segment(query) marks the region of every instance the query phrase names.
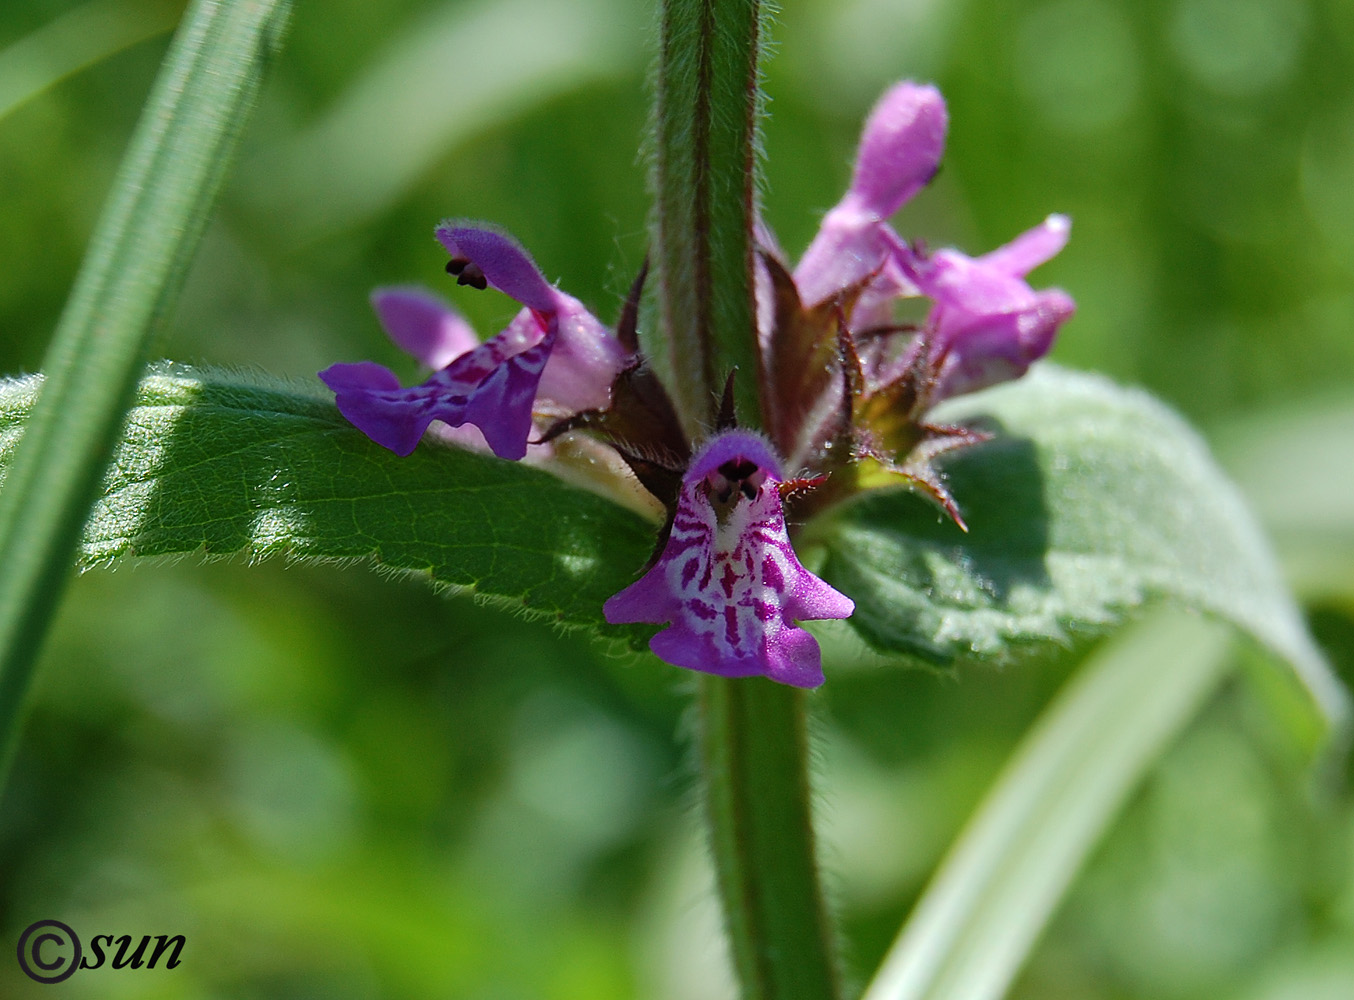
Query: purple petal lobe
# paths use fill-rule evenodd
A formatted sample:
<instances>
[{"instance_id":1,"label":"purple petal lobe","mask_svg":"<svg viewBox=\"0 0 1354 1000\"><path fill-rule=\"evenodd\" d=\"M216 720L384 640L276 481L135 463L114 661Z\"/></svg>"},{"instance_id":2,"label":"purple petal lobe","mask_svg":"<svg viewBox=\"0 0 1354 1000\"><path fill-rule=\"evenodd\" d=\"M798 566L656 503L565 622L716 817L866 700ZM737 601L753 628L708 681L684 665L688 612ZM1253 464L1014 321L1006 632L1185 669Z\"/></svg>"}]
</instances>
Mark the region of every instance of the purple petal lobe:
<instances>
[{"instance_id":1,"label":"purple petal lobe","mask_svg":"<svg viewBox=\"0 0 1354 1000\"><path fill-rule=\"evenodd\" d=\"M511 237L493 230L469 225L463 222L449 220L436 227L436 237L454 258L463 258L476 266L491 286L537 312L548 314L557 311L559 293L547 282L528 253Z\"/></svg>"},{"instance_id":2,"label":"purple petal lobe","mask_svg":"<svg viewBox=\"0 0 1354 1000\"><path fill-rule=\"evenodd\" d=\"M552 331L538 344L498 365L476 388L465 408L464 421L479 426L492 451L501 458L519 460L525 455L527 439L531 433L533 404L542 373L550 356L555 337Z\"/></svg>"},{"instance_id":3,"label":"purple petal lobe","mask_svg":"<svg viewBox=\"0 0 1354 1000\"><path fill-rule=\"evenodd\" d=\"M1002 247L983 255L981 259L984 263L995 270L1018 277L1024 277L1029 271L1053 258L1065 247L1070 235L1071 221L1066 215L1052 214L1039 225L1027 231Z\"/></svg>"},{"instance_id":4,"label":"purple petal lobe","mask_svg":"<svg viewBox=\"0 0 1354 1000\"><path fill-rule=\"evenodd\" d=\"M1062 290L1053 289L1038 293L1033 305L1017 312L982 317L950 335L952 346L940 368L938 400L963 394L1023 376L1032 363L1048 353L1059 327L1074 313L1075 305Z\"/></svg>"},{"instance_id":5,"label":"purple petal lobe","mask_svg":"<svg viewBox=\"0 0 1354 1000\"><path fill-rule=\"evenodd\" d=\"M784 475L767 441L750 432L729 430L710 440L694 457L685 475L671 533L658 562L636 582L607 601L603 611L609 623L648 622L670 625L650 641L653 652L674 665L730 677L761 675L793 686L814 687L822 683L821 655L815 639L795 624L801 620L847 618L855 608L852 601L803 568L790 545L777 487Z\"/></svg>"},{"instance_id":6,"label":"purple petal lobe","mask_svg":"<svg viewBox=\"0 0 1354 1000\"><path fill-rule=\"evenodd\" d=\"M944 101L936 87L906 81L889 88L876 104L866 122L859 149L849 196L879 219L887 219L934 176L943 152L948 122Z\"/></svg>"},{"instance_id":7,"label":"purple petal lobe","mask_svg":"<svg viewBox=\"0 0 1354 1000\"><path fill-rule=\"evenodd\" d=\"M479 341L470 325L454 310L436 295L418 287L390 287L374 289L369 300L391 340L427 367L435 370L444 368L456 358L478 346Z\"/></svg>"},{"instance_id":8,"label":"purple petal lobe","mask_svg":"<svg viewBox=\"0 0 1354 1000\"><path fill-rule=\"evenodd\" d=\"M334 364L319 373L319 377L336 395L336 404L344 417L375 442L400 455L408 455L413 451L431 419L420 422L419 415L413 408L391 405L389 401L398 398L404 393L396 376L383 366L366 361L352 364Z\"/></svg>"},{"instance_id":9,"label":"purple petal lobe","mask_svg":"<svg viewBox=\"0 0 1354 1000\"><path fill-rule=\"evenodd\" d=\"M937 252L917 270L917 284L938 306L975 316L1012 312L1032 304L1036 295L1023 278L990 265L985 258L971 258L956 250L945 249Z\"/></svg>"},{"instance_id":10,"label":"purple petal lobe","mask_svg":"<svg viewBox=\"0 0 1354 1000\"><path fill-rule=\"evenodd\" d=\"M882 96L869 116L862 137L850 188L840 203L827 213L819 231L794 272L795 281L804 305L811 307L825 301L839 291L877 272L868 294L881 301L918 293L892 259L901 242L885 221L930 180L940 163L947 127L947 113L943 99L933 86L904 82L893 87Z\"/></svg>"},{"instance_id":11,"label":"purple petal lobe","mask_svg":"<svg viewBox=\"0 0 1354 1000\"><path fill-rule=\"evenodd\" d=\"M928 320L933 367L939 371L939 385L934 400L969 392L1022 376L1031 364L1049 352L1059 327L1075 312L1071 298L1057 288L1036 292L1025 281L1024 274L1059 251L1066 242L1071 223L1063 216L1054 215L1000 249L975 259L949 248L924 257L905 248L896 256L904 272L935 304Z\"/></svg>"},{"instance_id":12,"label":"purple petal lobe","mask_svg":"<svg viewBox=\"0 0 1354 1000\"><path fill-rule=\"evenodd\" d=\"M375 442L403 456L412 452L433 419L457 427L469 422L479 427L494 454L513 461L524 457L532 423L532 409L538 383L553 346L554 331L547 332L534 343L524 342L526 331L510 329L461 356L417 386L402 389L393 373L371 362L333 365L319 376L336 394L336 404L347 419Z\"/></svg>"},{"instance_id":13,"label":"purple petal lobe","mask_svg":"<svg viewBox=\"0 0 1354 1000\"><path fill-rule=\"evenodd\" d=\"M400 386L397 376L385 367L369 361L354 363L337 363L318 373L318 377L334 392L354 392L398 390Z\"/></svg>"}]
</instances>

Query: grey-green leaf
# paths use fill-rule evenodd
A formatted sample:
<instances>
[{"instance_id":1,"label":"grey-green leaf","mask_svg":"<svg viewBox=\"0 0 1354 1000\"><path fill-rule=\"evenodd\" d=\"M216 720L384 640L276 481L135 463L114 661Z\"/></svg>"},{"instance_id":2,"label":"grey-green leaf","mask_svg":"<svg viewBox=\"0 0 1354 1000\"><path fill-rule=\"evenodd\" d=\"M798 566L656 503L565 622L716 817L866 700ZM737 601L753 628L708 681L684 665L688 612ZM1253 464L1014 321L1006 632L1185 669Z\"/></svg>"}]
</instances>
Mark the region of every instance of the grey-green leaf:
<instances>
[{"instance_id":1,"label":"grey-green leaf","mask_svg":"<svg viewBox=\"0 0 1354 1000\"><path fill-rule=\"evenodd\" d=\"M426 442L409 457L399 457L373 444L339 415L332 402L297 387L225 374L166 367L143 380L123 438L84 533L76 560L85 567L125 557L192 553L368 562L383 568L422 574L434 583L500 599L567 624L599 627L610 634L636 638L638 631L603 625L602 602L634 579L654 545L655 527L625 508L527 466ZM17 441L41 380L37 376L0 383L0 477Z\"/></svg>"},{"instance_id":2,"label":"grey-green leaf","mask_svg":"<svg viewBox=\"0 0 1354 1000\"><path fill-rule=\"evenodd\" d=\"M1153 597L1165 597L1228 620L1291 664L1327 720L1344 718L1344 694L1312 643L1268 545L1247 508L1197 435L1156 399L1096 377L1044 365L1017 382L954 401L933 415L939 422L978 421L997 431L994 441L953 456L944 470L971 530L965 535L918 496L900 491L877 492L847 507L811 534L829 550L823 576L857 601L852 623L872 645L945 666L962 658L1001 659L1024 646L1067 642L1074 632L1104 629Z\"/></svg>"}]
</instances>

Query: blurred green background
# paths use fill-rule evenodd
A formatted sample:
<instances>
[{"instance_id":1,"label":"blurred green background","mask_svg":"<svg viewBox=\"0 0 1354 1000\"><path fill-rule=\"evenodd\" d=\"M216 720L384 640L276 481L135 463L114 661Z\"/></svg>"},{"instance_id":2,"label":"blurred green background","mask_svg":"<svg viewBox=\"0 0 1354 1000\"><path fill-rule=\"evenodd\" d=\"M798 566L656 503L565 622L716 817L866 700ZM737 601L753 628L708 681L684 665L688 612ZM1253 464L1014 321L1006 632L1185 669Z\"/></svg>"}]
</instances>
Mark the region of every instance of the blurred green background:
<instances>
[{"instance_id":1,"label":"blurred green background","mask_svg":"<svg viewBox=\"0 0 1354 1000\"><path fill-rule=\"evenodd\" d=\"M0 801L0 926L7 950L31 921L55 916L83 933L186 934L185 964L171 973L84 973L59 988L72 997L713 999L730 995L699 837L685 731L691 682L674 668L359 567L249 566L191 560L89 573L74 582L48 646L12 780ZM899 218L901 232L980 253L1058 210L1074 216L1073 242L1034 282L1067 287L1080 304L1053 357L1152 389L1202 427L1269 527L1318 638L1347 682L1354 679L1354 14L1348 0L804 0L778 18L767 79L764 212L787 250L797 254L845 185L862 116L886 84L907 75L940 83L953 120L943 173ZM512 314L504 298L451 293L431 227L445 215L490 219L520 237L550 276L611 320L646 250L646 78L654 12L621 0L332 0L302 4L161 350L168 358L307 377L332 361L373 358L411 376L414 366L385 340L365 301L372 285L422 281L452 296L487 336ZM1338 775L1313 776L1243 671L1170 749L1078 880L1012 992L1025 1000L1347 1000L1354 995L1354 811ZM1000 673L974 666L944 677L880 661L834 631L827 642L829 684L815 697L825 849L852 981L866 978L957 830L1013 746L1086 649ZM0 373L36 370L180 5L156 0L5 0L0 26ZM0 956L0 997L42 993Z\"/></svg>"}]
</instances>

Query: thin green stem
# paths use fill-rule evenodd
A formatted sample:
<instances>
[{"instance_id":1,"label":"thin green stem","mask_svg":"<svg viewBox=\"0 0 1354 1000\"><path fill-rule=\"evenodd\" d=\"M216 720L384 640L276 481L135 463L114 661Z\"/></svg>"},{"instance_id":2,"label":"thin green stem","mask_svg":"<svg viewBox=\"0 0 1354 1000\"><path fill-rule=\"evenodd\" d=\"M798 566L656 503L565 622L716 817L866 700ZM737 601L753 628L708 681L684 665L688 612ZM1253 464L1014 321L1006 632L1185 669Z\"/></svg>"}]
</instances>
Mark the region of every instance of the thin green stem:
<instances>
[{"instance_id":1,"label":"thin green stem","mask_svg":"<svg viewBox=\"0 0 1354 1000\"><path fill-rule=\"evenodd\" d=\"M656 187L656 266L660 312L660 335L666 342L665 359L680 414L693 436L709 429L725 378L734 367L740 371L735 386L740 422L760 425L753 275L756 141L759 98L757 67L761 13L758 0L665 0L657 94L655 179Z\"/></svg>"},{"instance_id":2,"label":"thin green stem","mask_svg":"<svg viewBox=\"0 0 1354 1000\"><path fill-rule=\"evenodd\" d=\"M701 752L707 783L707 807L719 883L736 969L746 1000L828 1000L839 995L835 942L818 878L811 818L804 692L758 678L736 679L706 676L701 687Z\"/></svg>"},{"instance_id":3,"label":"thin green stem","mask_svg":"<svg viewBox=\"0 0 1354 1000\"><path fill-rule=\"evenodd\" d=\"M6 763L41 641L70 571L73 552L121 427L151 343L173 304L238 137L286 21L289 0L195 0L177 33L138 125L45 360L46 381L0 492L0 778Z\"/></svg>"}]
</instances>

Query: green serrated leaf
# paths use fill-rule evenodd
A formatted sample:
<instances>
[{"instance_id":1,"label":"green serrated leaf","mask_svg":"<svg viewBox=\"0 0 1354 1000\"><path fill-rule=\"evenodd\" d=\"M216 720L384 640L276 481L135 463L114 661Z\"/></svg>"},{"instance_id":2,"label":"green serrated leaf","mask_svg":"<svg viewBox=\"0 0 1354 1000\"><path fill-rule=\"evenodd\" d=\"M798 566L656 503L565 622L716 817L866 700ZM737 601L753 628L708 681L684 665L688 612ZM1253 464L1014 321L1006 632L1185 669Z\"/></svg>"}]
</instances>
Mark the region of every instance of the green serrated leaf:
<instances>
[{"instance_id":1,"label":"green serrated leaf","mask_svg":"<svg viewBox=\"0 0 1354 1000\"><path fill-rule=\"evenodd\" d=\"M1156 596L1223 617L1292 664L1327 719L1344 718L1345 697L1308 635L1266 541L1233 486L1219 470L1201 439L1168 409L1145 393L1116 386L1103 378L1042 366L1022 380L952 403L933 414L943 422L970 421L996 431L995 440L954 455L945 465L946 478L971 529L966 535L916 495L893 491L866 496L811 532L828 550L823 576L857 601L852 623L872 645L946 666L962 658L1001 659L1023 646L1067 642L1073 633L1102 630Z\"/></svg>"},{"instance_id":2,"label":"green serrated leaf","mask_svg":"<svg viewBox=\"0 0 1354 1000\"><path fill-rule=\"evenodd\" d=\"M160 556L187 553L369 562L381 568L425 575L431 582L502 600L569 625L585 625L638 642L639 630L603 625L601 610L604 599L632 582L653 547L655 528L635 513L532 467L426 443L406 458L376 446L341 417L331 402L300 388L200 370L167 367L145 378L80 544L76 560L84 568L131 556ZM0 383L0 477L19 436L42 379L37 376Z\"/></svg>"}]
</instances>

